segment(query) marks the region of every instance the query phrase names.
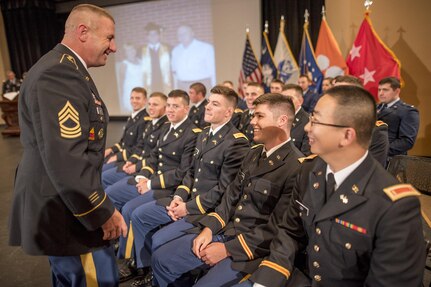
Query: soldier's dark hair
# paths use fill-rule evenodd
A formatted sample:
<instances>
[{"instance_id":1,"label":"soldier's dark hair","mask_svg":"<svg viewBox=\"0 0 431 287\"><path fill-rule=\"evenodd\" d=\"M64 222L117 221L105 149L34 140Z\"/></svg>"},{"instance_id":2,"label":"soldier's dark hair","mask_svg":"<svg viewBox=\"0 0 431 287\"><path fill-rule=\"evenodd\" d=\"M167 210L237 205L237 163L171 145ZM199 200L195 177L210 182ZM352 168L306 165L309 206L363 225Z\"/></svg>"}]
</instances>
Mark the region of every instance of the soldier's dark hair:
<instances>
[{"instance_id":1,"label":"soldier's dark hair","mask_svg":"<svg viewBox=\"0 0 431 287\"><path fill-rule=\"evenodd\" d=\"M271 81L271 85L273 83L281 84L283 87L284 83L284 82L277 78L276 78Z\"/></svg>"},{"instance_id":2,"label":"soldier's dark hair","mask_svg":"<svg viewBox=\"0 0 431 287\"><path fill-rule=\"evenodd\" d=\"M188 106L190 103L190 99L188 94L184 90L176 89L174 90L173 90L168 94L168 98L181 98L183 100L184 104Z\"/></svg>"},{"instance_id":3,"label":"soldier's dark hair","mask_svg":"<svg viewBox=\"0 0 431 287\"><path fill-rule=\"evenodd\" d=\"M225 97L230 104L233 109L235 109L237 105L238 101L238 95L234 90L224 86L220 85L215 85L210 91L211 94L219 94Z\"/></svg>"},{"instance_id":4,"label":"soldier's dark hair","mask_svg":"<svg viewBox=\"0 0 431 287\"><path fill-rule=\"evenodd\" d=\"M204 97L206 96L206 92L207 92L205 85L199 82L194 82L196 83L191 84L189 88L195 90L198 95L200 92L203 96Z\"/></svg>"},{"instance_id":5,"label":"soldier's dark hair","mask_svg":"<svg viewBox=\"0 0 431 287\"><path fill-rule=\"evenodd\" d=\"M156 97L160 98L164 101L166 102L167 100L167 96L164 94L160 92L153 92L152 94L151 92L150 98Z\"/></svg>"},{"instance_id":6,"label":"soldier's dark hair","mask_svg":"<svg viewBox=\"0 0 431 287\"><path fill-rule=\"evenodd\" d=\"M147 90L145 88L141 87L137 87L133 88L131 92L135 92L143 94L144 97L147 98Z\"/></svg>"},{"instance_id":7,"label":"soldier's dark hair","mask_svg":"<svg viewBox=\"0 0 431 287\"><path fill-rule=\"evenodd\" d=\"M368 148L370 143L372 133L376 120L376 103L374 97L366 90L360 87L349 85L344 85L340 86L336 86L329 89L322 96L328 96L334 99L337 105L336 112L333 116L336 124L350 126L356 131L357 141L363 148Z\"/></svg>"},{"instance_id":8,"label":"soldier's dark hair","mask_svg":"<svg viewBox=\"0 0 431 287\"><path fill-rule=\"evenodd\" d=\"M301 87L299 85L295 84L286 84L285 86L284 84L282 91L290 90L294 90L297 98L302 98L303 96L303 91Z\"/></svg>"},{"instance_id":9,"label":"soldier's dark hair","mask_svg":"<svg viewBox=\"0 0 431 287\"><path fill-rule=\"evenodd\" d=\"M334 79L335 83L344 83L349 85L353 85L359 87L363 87L363 85L360 79L354 76L350 75L341 75L339 76L338 76Z\"/></svg>"},{"instance_id":10,"label":"soldier's dark hair","mask_svg":"<svg viewBox=\"0 0 431 287\"><path fill-rule=\"evenodd\" d=\"M295 111L294 104L290 98L277 93L266 93L255 99L253 103L256 107L263 104L267 104L270 110L276 118L282 115L287 115L288 121L289 130L293 122Z\"/></svg>"},{"instance_id":11,"label":"soldier's dark hair","mask_svg":"<svg viewBox=\"0 0 431 287\"><path fill-rule=\"evenodd\" d=\"M304 74L302 74L298 77L301 78L305 78L309 81L308 82L312 83L312 81L309 76L310 75Z\"/></svg>"},{"instance_id":12,"label":"soldier's dark hair","mask_svg":"<svg viewBox=\"0 0 431 287\"><path fill-rule=\"evenodd\" d=\"M387 84L391 84L390 85L393 90L397 89L401 87L400 80L398 78L392 77L387 77L385 78L384 78L379 81L379 85Z\"/></svg>"}]
</instances>

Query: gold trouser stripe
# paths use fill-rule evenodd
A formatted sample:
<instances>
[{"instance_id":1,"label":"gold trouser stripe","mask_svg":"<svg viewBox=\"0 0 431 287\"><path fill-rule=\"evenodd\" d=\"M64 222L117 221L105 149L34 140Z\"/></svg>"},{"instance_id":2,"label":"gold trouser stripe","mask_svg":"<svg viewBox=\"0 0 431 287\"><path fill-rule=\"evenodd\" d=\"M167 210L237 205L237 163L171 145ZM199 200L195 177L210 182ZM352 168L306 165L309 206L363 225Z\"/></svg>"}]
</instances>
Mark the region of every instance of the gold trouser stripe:
<instances>
[{"instance_id":1,"label":"gold trouser stripe","mask_svg":"<svg viewBox=\"0 0 431 287\"><path fill-rule=\"evenodd\" d=\"M99 207L106 199L106 194L105 192L104 197L100 203L90 210L86 212L79 214L74 214L75 217L81 217L86 215L90 213Z\"/></svg>"},{"instance_id":2,"label":"gold trouser stripe","mask_svg":"<svg viewBox=\"0 0 431 287\"><path fill-rule=\"evenodd\" d=\"M196 202L199 209L202 214L205 214L206 213L205 210L202 205L200 200L200 196L199 194L196 198Z\"/></svg>"},{"instance_id":3,"label":"gold trouser stripe","mask_svg":"<svg viewBox=\"0 0 431 287\"><path fill-rule=\"evenodd\" d=\"M218 220L221 225L222 228L226 227L224 226L226 225L224 220L216 213L211 213L207 215L215 217Z\"/></svg>"},{"instance_id":4,"label":"gold trouser stripe","mask_svg":"<svg viewBox=\"0 0 431 287\"><path fill-rule=\"evenodd\" d=\"M249 259L249 260L253 260L254 258L253 254L249 248L242 234L241 233L238 237L240 243L243 248Z\"/></svg>"},{"instance_id":5,"label":"gold trouser stripe","mask_svg":"<svg viewBox=\"0 0 431 287\"><path fill-rule=\"evenodd\" d=\"M164 189L166 188L164 179L163 174L160 174L160 180L161 188Z\"/></svg>"},{"instance_id":6,"label":"gold trouser stripe","mask_svg":"<svg viewBox=\"0 0 431 287\"><path fill-rule=\"evenodd\" d=\"M85 253L87 254L80 255L80 257L83 269L85 273L86 285L88 287L98 287L98 285L96 269L92 253Z\"/></svg>"},{"instance_id":7,"label":"gold trouser stripe","mask_svg":"<svg viewBox=\"0 0 431 287\"><path fill-rule=\"evenodd\" d=\"M239 283L242 283L248 280L251 276L251 274L247 274L247 275L243 277Z\"/></svg>"},{"instance_id":8,"label":"gold trouser stripe","mask_svg":"<svg viewBox=\"0 0 431 287\"><path fill-rule=\"evenodd\" d=\"M273 262L267 260L263 260L259 266L266 266L279 272L280 273L281 273L287 278L289 278L290 274L289 270Z\"/></svg>"},{"instance_id":9,"label":"gold trouser stripe","mask_svg":"<svg viewBox=\"0 0 431 287\"><path fill-rule=\"evenodd\" d=\"M127 259L131 258L132 254L132 249L134 241L134 237L132 225L132 223L130 220L130 225L128 234L127 239L125 253L125 259Z\"/></svg>"}]
</instances>

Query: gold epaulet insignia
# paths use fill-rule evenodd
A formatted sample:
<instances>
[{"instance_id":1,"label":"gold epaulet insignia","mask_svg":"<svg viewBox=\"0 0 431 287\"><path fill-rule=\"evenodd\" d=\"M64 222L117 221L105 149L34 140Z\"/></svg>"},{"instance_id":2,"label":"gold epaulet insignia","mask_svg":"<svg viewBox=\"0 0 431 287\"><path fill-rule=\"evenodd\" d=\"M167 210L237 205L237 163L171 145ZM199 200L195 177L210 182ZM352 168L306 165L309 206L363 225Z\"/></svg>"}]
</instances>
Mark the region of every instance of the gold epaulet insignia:
<instances>
[{"instance_id":1,"label":"gold epaulet insignia","mask_svg":"<svg viewBox=\"0 0 431 287\"><path fill-rule=\"evenodd\" d=\"M234 111L234 113L243 113L244 111L242 109L238 108L237 107Z\"/></svg>"},{"instance_id":2,"label":"gold epaulet insignia","mask_svg":"<svg viewBox=\"0 0 431 287\"><path fill-rule=\"evenodd\" d=\"M195 133L199 133L202 132L202 129L198 128L195 128L191 130Z\"/></svg>"},{"instance_id":3,"label":"gold epaulet insignia","mask_svg":"<svg viewBox=\"0 0 431 287\"><path fill-rule=\"evenodd\" d=\"M58 113L58 118L60 130L61 137L66 138L77 138L82 135L81 128L79 118L79 114L77 110L73 107L68 100L65 105Z\"/></svg>"},{"instance_id":4,"label":"gold epaulet insignia","mask_svg":"<svg viewBox=\"0 0 431 287\"><path fill-rule=\"evenodd\" d=\"M63 63L64 59L66 59L73 64L74 64L74 65L78 71L78 66L74 57L68 54L63 54L61 58L60 63Z\"/></svg>"},{"instance_id":5,"label":"gold epaulet insignia","mask_svg":"<svg viewBox=\"0 0 431 287\"><path fill-rule=\"evenodd\" d=\"M144 121L150 121L153 119L149 116L145 116L144 119Z\"/></svg>"},{"instance_id":6,"label":"gold epaulet insignia","mask_svg":"<svg viewBox=\"0 0 431 287\"><path fill-rule=\"evenodd\" d=\"M297 160L301 163L305 162L304 161L313 159L318 156L316 154L312 154L306 157L297 158L299 159Z\"/></svg>"},{"instance_id":7,"label":"gold epaulet insignia","mask_svg":"<svg viewBox=\"0 0 431 287\"><path fill-rule=\"evenodd\" d=\"M258 147L263 146L263 144L257 144L253 146L252 145L251 149L254 149Z\"/></svg>"},{"instance_id":8,"label":"gold epaulet insignia","mask_svg":"<svg viewBox=\"0 0 431 287\"><path fill-rule=\"evenodd\" d=\"M236 139L241 138L245 138L247 140L249 139L242 133L240 132L238 133L233 134L233 137Z\"/></svg>"},{"instance_id":9,"label":"gold epaulet insignia","mask_svg":"<svg viewBox=\"0 0 431 287\"><path fill-rule=\"evenodd\" d=\"M420 194L412 185L408 184L398 184L383 189L383 190L388 196L392 201L396 201L402 198L412 196L420 196Z\"/></svg>"},{"instance_id":10,"label":"gold epaulet insignia","mask_svg":"<svg viewBox=\"0 0 431 287\"><path fill-rule=\"evenodd\" d=\"M376 121L375 125L378 127L381 126L388 126L386 123L380 120Z\"/></svg>"}]
</instances>

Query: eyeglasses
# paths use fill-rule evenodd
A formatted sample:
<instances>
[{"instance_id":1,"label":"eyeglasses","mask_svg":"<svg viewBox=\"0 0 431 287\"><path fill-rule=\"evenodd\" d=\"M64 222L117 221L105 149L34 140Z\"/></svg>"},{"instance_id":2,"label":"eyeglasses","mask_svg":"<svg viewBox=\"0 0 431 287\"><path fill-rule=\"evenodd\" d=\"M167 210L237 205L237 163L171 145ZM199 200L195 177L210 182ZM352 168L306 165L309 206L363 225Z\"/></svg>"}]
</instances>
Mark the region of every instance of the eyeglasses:
<instances>
[{"instance_id":1,"label":"eyeglasses","mask_svg":"<svg viewBox=\"0 0 431 287\"><path fill-rule=\"evenodd\" d=\"M311 113L309 116L309 121L311 126L318 125L328 126L338 128L349 128L349 126L343 125L332 124L319 122L315 120L313 115Z\"/></svg>"}]
</instances>

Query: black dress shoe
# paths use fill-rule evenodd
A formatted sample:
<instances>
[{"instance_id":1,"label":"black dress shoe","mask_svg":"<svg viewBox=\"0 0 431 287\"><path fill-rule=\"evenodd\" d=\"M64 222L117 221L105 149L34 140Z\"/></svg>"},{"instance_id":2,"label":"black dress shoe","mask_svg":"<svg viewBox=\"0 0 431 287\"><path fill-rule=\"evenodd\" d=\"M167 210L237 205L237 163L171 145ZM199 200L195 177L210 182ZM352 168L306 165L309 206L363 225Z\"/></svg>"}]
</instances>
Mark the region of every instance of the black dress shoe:
<instances>
[{"instance_id":1,"label":"black dress shoe","mask_svg":"<svg viewBox=\"0 0 431 287\"><path fill-rule=\"evenodd\" d=\"M137 275L137 270L133 259L119 259L118 261L117 259L117 263L119 274L119 283L124 282L129 280L133 278Z\"/></svg>"},{"instance_id":2,"label":"black dress shoe","mask_svg":"<svg viewBox=\"0 0 431 287\"><path fill-rule=\"evenodd\" d=\"M153 274L152 270L148 267L141 269L139 269L139 273L141 273L141 275L136 276L136 277L133 281L130 286L133 287L152 287L153 275Z\"/></svg>"}]
</instances>

